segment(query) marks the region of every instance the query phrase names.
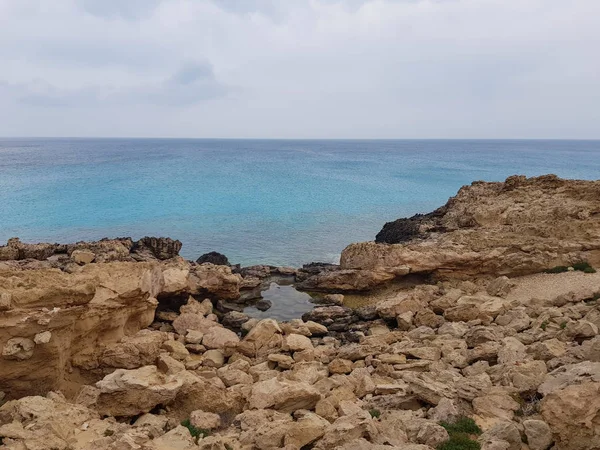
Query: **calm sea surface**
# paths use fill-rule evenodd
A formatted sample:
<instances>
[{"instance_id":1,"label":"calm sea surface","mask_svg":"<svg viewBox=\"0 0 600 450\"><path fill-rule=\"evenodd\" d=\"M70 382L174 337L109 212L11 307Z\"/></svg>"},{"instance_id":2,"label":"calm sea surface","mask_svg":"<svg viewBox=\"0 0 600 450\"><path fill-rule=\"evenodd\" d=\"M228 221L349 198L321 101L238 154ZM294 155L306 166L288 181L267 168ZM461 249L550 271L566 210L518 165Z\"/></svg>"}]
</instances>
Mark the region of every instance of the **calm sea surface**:
<instances>
[{"instance_id":1,"label":"calm sea surface","mask_svg":"<svg viewBox=\"0 0 600 450\"><path fill-rule=\"evenodd\" d=\"M182 255L192 260L211 249L225 253L233 263L249 264L264 263L295 266L312 261L335 261L344 247L351 242L371 240L386 221L420 212L428 212L441 205L463 185L475 180L502 180L512 174L536 175L554 173L566 178L600 179L600 141L407 141L327 141L140 139L0 139L0 242L17 235L24 241L69 242L119 236L141 237L145 235L169 236L183 241Z\"/></svg>"}]
</instances>

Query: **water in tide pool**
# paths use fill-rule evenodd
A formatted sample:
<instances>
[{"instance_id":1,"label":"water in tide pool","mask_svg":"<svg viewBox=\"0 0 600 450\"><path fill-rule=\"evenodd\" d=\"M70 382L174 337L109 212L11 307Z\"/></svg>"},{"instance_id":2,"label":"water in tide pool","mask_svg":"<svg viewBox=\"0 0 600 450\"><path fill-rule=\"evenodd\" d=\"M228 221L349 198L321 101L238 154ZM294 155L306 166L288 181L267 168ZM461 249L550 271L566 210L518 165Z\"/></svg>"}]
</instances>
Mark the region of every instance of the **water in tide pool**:
<instances>
[{"instance_id":1,"label":"water in tide pool","mask_svg":"<svg viewBox=\"0 0 600 450\"><path fill-rule=\"evenodd\" d=\"M428 212L441 205L463 185L475 180L502 180L512 174L537 175L551 173L570 178L600 179L600 141L341 141L136 139L0 139L0 242L16 235L28 242L69 242L119 236L141 237L145 235L174 237L183 242L182 256L192 259L212 249L226 254L231 262L246 265L259 263L296 266L313 261L334 262L348 243L372 239L386 221L420 212Z\"/></svg>"}]
</instances>

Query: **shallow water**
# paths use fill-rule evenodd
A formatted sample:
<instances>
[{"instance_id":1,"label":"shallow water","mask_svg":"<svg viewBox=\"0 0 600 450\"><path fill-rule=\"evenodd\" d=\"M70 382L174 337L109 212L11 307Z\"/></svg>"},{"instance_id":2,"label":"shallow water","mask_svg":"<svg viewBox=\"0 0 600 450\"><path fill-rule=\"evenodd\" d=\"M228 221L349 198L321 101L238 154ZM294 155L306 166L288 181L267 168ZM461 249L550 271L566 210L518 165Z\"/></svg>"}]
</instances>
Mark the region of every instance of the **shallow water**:
<instances>
[{"instance_id":1,"label":"shallow water","mask_svg":"<svg viewBox=\"0 0 600 450\"><path fill-rule=\"evenodd\" d=\"M191 260L212 249L226 254L232 263L286 265L296 266L313 261L335 262L344 247L352 242L372 240L385 222L420 212L428 212L443 204L463 185L475 180L502 180L512 174L538 175L552 173L571 178L596 179L600 173L600 141L471 141L449 140L342 141L143 139L0 139L0 243L16 235L28 242L70 242L120 236L130 236L137 239L145 235L169 236L183 241L182 255Z\"/></svg>"},{"instance_id":2,"label":"shallow water","mask_svg":"<svg viewBox=\"0 0 600 450\"><path fill-rule=\"evenodd\" d=\"M283 285L273 282L271 282L269 287L261 293L263 299L270 301L272 305L267 311L261 311L253 306L249 306L244 309L244 313L252 317L261 319L266 318L272 318L281 321L287 321L292 319L301 318L303 314L313 309L316 305L311 302L312 298L308 293L297 291L293 285Z\"/></svg>"}]
</instances>

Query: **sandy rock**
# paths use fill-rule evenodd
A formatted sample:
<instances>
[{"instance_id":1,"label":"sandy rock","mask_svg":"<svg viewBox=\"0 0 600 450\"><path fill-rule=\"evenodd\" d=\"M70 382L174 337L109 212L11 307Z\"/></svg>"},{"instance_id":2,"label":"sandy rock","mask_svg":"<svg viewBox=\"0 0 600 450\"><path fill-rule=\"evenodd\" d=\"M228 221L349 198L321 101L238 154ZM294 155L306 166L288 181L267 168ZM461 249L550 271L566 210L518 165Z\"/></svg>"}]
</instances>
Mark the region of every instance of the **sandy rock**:
<instances>
[{"instance_id":1,"label":"sandy rock","mask_svg":"<svg viewBox=\"0 0 600 450\"><path fill-rule=\"evenodd\" d=\"M327 427L329 426L329 422L316 414L308 412L303 412L300 416L297 421L290 425L290 426L284 437L284 444L287 448L300 449L312 443L323 436Z\"/></svg>"},{"instance_id":2,"label":"sandy rock","mask_svg":"<svg viewBox=\"0 0 600 450\"><path fill-rule=\"evenodd\" d=\"M180 372L185 370L185 364L177 360L166 354L161 354L156 361L156 365L159 370L163 373L170 375Z\"/></svg>"},{"instance_id":3,"label":"sandy rock","mask_svg":"<svg viewBox=\"0 0 600 450\"><path fill-rule=\"evenodd\" d=\"M224 383L228 387L236 385L249 385L253 384L253 377L249 374L242 370L234 368L231 364L218 369L217 373L219 377Z\"/></svg>"},{"instance_id":4,"label":"sandy rock","mask_svg":"<svg viewBox=\"0 0 600 450\"><path fill-rule=\"evenodd\" d=\"M442 398L447 398L452 399L456 397L456 389L452 380L447 380L441 381L439 377L431 373L422 373L404 372L402 375L402 379L408 384L412 394L423 401L436 406Z\"/></svg>"},{"instance_id":5,"label":"sandy rock","mask_svg":"<svg viewBox=\"0 0 600 450\"><path fill-rule=\"evenodd\" d=\"M379 270L343 270L325 271L312 276L297 284L297 287L302 290L306 290L343 292L348 291L352 292L359 291L366 291L394 279L397 273L401 275L405 275L409 272L408 268L398 266L391 271Z\"/></svg>"},{"instance_id":6,"label":"sandy rock","mask_svg":"<svg viewBox=\"0 0 600 450\"><path fill-rule=\"evenodd\" d=\"M248 333L238 345L238 351L243 354L250 357L265 357L269 354L280 349L283 342L282 331L277 322L272 319L263 319L256 324Z\"/></svg>"},{"instance_id":7,"label":"sandy rock","mask_svg":"<svg viewBox=\"0 0 600 450\"><path fill-rule=\"evenodd\" d=\"M514 417L514 412L518 410L520 406L507 392L498 392L485 395L473 399L472 403L474 412L481 417L488 419L496 419L506 421L511 421Z\"/></svg>"},{"instance_id":8,"label":"sandy rock","mask_svg":"<svg viewBox=\"0 0 600 450\"><path fill-rule=\"evenodd\" d=\"M305 336L298 334L292 334L285 336L282 347L283 350L292 352L312 349L314 348L309 338Z\"/></svg>"},{"instance_id":9,"label":"sandy rock","mask_svg":"<svg viewBox=\"0 0 600 450\"><path fill-rule=\"evenodd\" d=\"M199 331L204 334L211 328L220 326L219 324L206 318L202 315L193 313L181 313L173 322L173 326L176 332L181 335L186 335L189 330Z\"/></svg>"},{"instance_id":10,"label":"sandy rock","mask_svg":"<svg viewBox=\"0 0 600 450\"><path fill-rule=\"evenodd\" d=\"M162 349L163 349L170 353L172 357L178 360L183 361L189 356L189 352L186 348L184 344L178 341L172 340L165 340L162 345Z\"/></svg>"},{"instance_id":11,"label":"sandy rock","mask_svg":"<svg viewBox=\"0 0 600 450\"><path fill-rule=\"evenodd\" d=\"M100 414L116 416L131 416L148 412L158 404L167 404L173 400L182 386L181 380L165 375L158 371L157 366L145 366L138 369L132 370L118 369L104 378L95 385L100 391L95 407Z\"/></svg>"},{"instance_id":12,"label":"sandy rock","mask_svg":"<svg viewBox=\"0 0 600 450\"><path fill-rule=\"evenodd\" d=\"M533 358L546 361L563 356L566 352L566 345L562 342L554 338L539 342L533 343L532 345L528 346L527 351Z\"/></svg>"},{"instance_id":13,"label":"sandy rock","mask_svg":"<svg viewBox=\"0 0 600 450\"><path fill-rule=\"evenodd\" d=\"M507 337L502 340L501 346L498 352L498 364L507 364L519 362L523 361L528 358L526 346L517 339L513 337Z\"/></svg>"},{"instance_id":14,"label":"sandy rock","mask_svg":"<svg viewBox=\"0 0 600 450\"><path fill-rule=\"evenodd\" d=\"M321 397L320 393L315 388L304 382L297 382L280 380L273 378L268 380L256 383L252 387L252 391L249 400L249 407L255 409L260 409L271 408L283 412L292 412L301 409L305 409L309 410L313 409Z\"/></svg>"},{"instance_id":15,"label":"sandy rock","mask_svg":"<svg viewBox=\"0 0 600 450\"><path fill-rule=\"evenodd\" d=\"M382 271L409 266L410 273L439 272L446 276L459 276L483 274L514 276L535 273L547 268L577 260L597 260L600 243L596 238L600 224L593 218L600 192L600 182L563 180L552 174L534 178L511 176L504 182L476 182L462 188L446 205L427 215L400 220L386 225L387 229L404 229L390 241L381 236L381 243L371 242L352 244L342 251L340 263L342 269L361 271L373 270Z\"/></svg>"},{"instance_id":16,"label":"sandy rock","mask_svg":"<svg viewBox=\"0 0 600 450\"><path fill-rule=\"evenodd\" d=\"M222 351L215 349L207 350L202 356L202 365L209 367L218 368L222 367L225 362L225 357Z\"/></svg>"},{"instance_id":17,"label":"sandy rock","mask_svg":"<svg viewBox=\"0 0 600 450\"><path fill-rule=\"evenodd\" d=\"M52 336L52 335L50 331L45 331L35 335L34 339L34 343L37 345L45 344L49 343Z\"/></svg>"},{"instance_id":18,"label":"sandy rock","mask_svg":"<svg viewBox=\"0 0 600 450\"><path fill-rule=\"evenodd\" d=\"M541 420L536 420L531 419L523 421L524 432L527 438L528 447L532 450L546 450L551 446L554 441L551 430L547 423Z\"/></svg>"},{"instance_id":19,"label":"sandy rock","mask_svg":"<svg viewBox=\"0 0 600 450\"><path fill-rule=\"evenodd\" d=\"M6 293L0 292L0 311L7 311L11 309L12 307L12 295L8 293Z\"/></svg>"},{"instance_id":20,"label":"sandy rock","mask_svg":"<svg viewBox=\"0 0 600 450\"><path fill-rule=\"evenodd\" d=\"M581 363L566 365L559 368L549 373L543 383L539 386L538 390L542 395L546 396L556 391L563 389L570 385L579 384L591 381L600 382L600 363L587 361Z\"/></svg>"},{"instance_id":21,"label":"sandy rock","mask_svg":"<svg viewBox=\"0 0 600 450\"><path fill-rule=\"evenodd\" d=\"M268 356L268 360L275 363L282 369L286 370L292 368L295 362L293 358L288 355L280 354L271 354L269 355Z\"/></svg>"},{"instance_id":22,"label":"sandy rock","mask_svg":"<svg viewBox=\"0 0 600 450\"><path fill-rule=\"evenodd\" d=\"M9 339L4 346L2 352L2 358L9 360L16 360L21 361L29 359L33 356L35 344L31 339L20 337Z\"/></svg>"},{"instance_id":23,"label":"sandy rock","mask_svg":"<svg viewBox=\"0 0 600 450\"><path fill-rule=\"evenodd\" d=\"M600 400L600 382L585 382L578 385L572 385L561 389L557 389L547 395L542 402L541 409L541 415L552 431L558 449L573 450L591 450L600 447Z\"/></svg>"},{"instance_id":24,"label":"sandy rock","mask_svg":"<svg viewBox=\"0 0 600 450\"><path fill-rule=\"evenodd\" d=\"M487 287L487 293L492 296L506 297L514 286L514 282L512 282L509 278L505 276L501 276L493 280Z\"/></svg>"},{"instance_id":25,"label":"sandy rock","mask_svg":"<svg viewBox=\"0 0 600 450\"><path fill-rule=\"evenodd\" d=\"M221 427L221 417L217 414L201 411L203 410L195 410L190 415L190 421L191 425L197 428L205 430L212 430Z\"/></svg>"},{"instance_id":26,"label":"sandy rock","mask_svg":"<svg viewBox=\"0 0 600 450\"><path fill-rule=\"evenodd\" d=\"M99 361L102 366L109 367L129 369L133 369L148 365L152 365L160 352L163 344L168 338L167 333L156 331L146 330L139 330L139 332L131 336L124 336L121 341L104 349L99 357Z\"/></svg>"},{"instance_id":27,"label":"sandy rock","mask_svg":"<svg viewBox=\"0 0 600 450\"><path fill-rule=\"evenodd\" d=\"M189 431L186 427L180 425L164 434L153 441L153 450L195 450L197 447Z\"/></svg>"},{"instance_id":28,"label":"sandy rock","mask_svg":"<svg viewBox=\"0 0 600 450\"><path fill-rule=\"evenodd\" d=\"M185 342L188 344L201 344L203 339L204 335L202 332L195 330L188 330L185 336Z\"/></svg>"},{"instance_id":29,"label":"sandy rock","mask_svg":"<svg viewBox=\"0 0 600 450\"><path fill-rule=\"evenodd\" d=\"M457 406L455 401L447 398L442 398L434 408L430 408L427 413L428 418L436 422L452 422L461 416L461 412Z\"/></svg>"},{"instance_id":30,"label":"sandy rock","mask_svg":"<svg viewBox=\"0 0 600 450\"><path fill-rule=\"evenodd\" d=\"M504 441L509 443L509 450L520 450L522 445L521 436L518 428L513 422L505 421L500 421L486 431L477 440L483 444L495 441Z\"/></svg>"},{"instance_id":31,"label":"sandy rock","mask_svg":"<svg viewBox=\"0 0 600 450\"><path fill-rule=\"evenodd\" d=\"M203 338L202 343L206 348L211 349L223 349L226 347L235 347L240 340L236 333L232 331L225 328L219 327L212 327L207 330Z\"/></svg>"},{"instance_id":32,"label":"sandy rock","mask_svg":"<svg viewBox=\"0 0 600 450\"><path fill-rule=\"evenodd\" d=\"M75 263L82 265L91 263L95 260L96 256L92 251L86 250L75 250L71 253L71 257Z\"/></svg>"},{"instance_id":33,"label":"sandy rock","mask_svg":"<svg viewBox=\"0 0 600 450\"><path fill-rule=\"evenodd\" d=\"M316 450L327 450L341 447L346 444L354 442L364 437L369 438L376 435L378 431L373 421L368 412L364 411L354 415L340 417L327 427L321 440L318 441L314 448Z\"/></svg>"},{"instance_id":34,"label":"sandy rock","mask_svg":"<svg viewBox=\"0 0 600 450\"><path fill-rule=\"evenodd\" d=\"M351 372L353 368L353 364L352 361L346 359L336 358L330 362L328 366L329 372L332 374L347 374Z\"/></svg>"}]
</instances>

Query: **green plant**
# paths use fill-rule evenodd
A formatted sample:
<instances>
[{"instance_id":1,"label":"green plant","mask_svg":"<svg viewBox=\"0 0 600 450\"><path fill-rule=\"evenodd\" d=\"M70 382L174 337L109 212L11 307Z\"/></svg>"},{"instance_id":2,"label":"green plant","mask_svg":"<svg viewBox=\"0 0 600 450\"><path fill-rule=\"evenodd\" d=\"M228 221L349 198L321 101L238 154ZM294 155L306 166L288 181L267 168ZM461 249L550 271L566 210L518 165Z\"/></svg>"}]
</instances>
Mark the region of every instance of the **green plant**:
<instances>
[{"instance_id":1,"label":"green plant","mask_svg":"<svg viewBox=\"0 0 600 450\"><path fill-rule=\"evenodd\" d=\"M445 442L441 444L437 447L437 450L480 450L481 446L478 442L470 438L469 435L462 433L457 433L450 435L450 438Z\"/></svg>"},{"instance_id":2,"label":"green plant","mask_svg":"<svg viewBox=\"0 0 600 450\"><path fill-rule=\"evenodd\" d=\"M546 319L545 321L544 321L540 324L540 328L544 331L546 331L546 329L549 323Z\"/></svg>"},{"instance_id":3,"label":"green plant","mask_svg":"<svg viewBox=\"0 0 600 450\"><path fill-rule=\"evenodd\" d=\"M561 329L565 329L567 325L567 321L563 321L562 323L561 321L560 327Z\"/></svg>"},{"instance_id":4,"label":"green plant","mask_svg":"<svg viewBox=\"0 0 600 450\"><path fill-rule=\"evenodd\" d=\"M371 409L370 411L369 409L369 414L370 414L372 418L378 419L380 417L381 413L378 409Z\"/></svg>"},{"instance_id":5,"label":"green plant","mask_svg":"<svg viewBox=\"0 0 600 450\"><path fill-rule=\"evenodd\" d=\"M449 436L448 440L437 447L437 450L478 450L481 448L479 443L471 437L474 435L480 435L482 431L472 418L465 417L461 417L453 422L440 422L440 425L446 429Z\"/></svg>"},{"instance_id":6,"label":"green plant","mask_svg":"<svg viewBox=\"0 0 600 450\"><path fill-rule=\"evenodd\" d=\"M189 419L187 419L183 421L182 420L181 425L182 425L188 429L192 437L196 439L203 438L209 435L211 433L207 430L198 428L192 425Z\"/></svg>"},{"instance_id":7,"label":"green plant","mask_svg":"<svg viewBox=\"0 0 600 450\"><path fill-rule=\"evenodd\" d=\"M597 271L587 262L578 262L580 263L576 263L572 266L574 270L581 271L585 273L594 273Z\"/></svg>"},{"instance_id":8,"label":"green plant","mask_svg":"<svg viewBox=\"0 0 600 450\"><path fill-rule=\"evenodd\" d=\"M449 434L454 433L462 433L478 435L482 433L482 431L478 425L476 424L474 420L468 417L461 417L453 422L440 422L440 425L446 429Z\"/></svg>"}]
</instances>

